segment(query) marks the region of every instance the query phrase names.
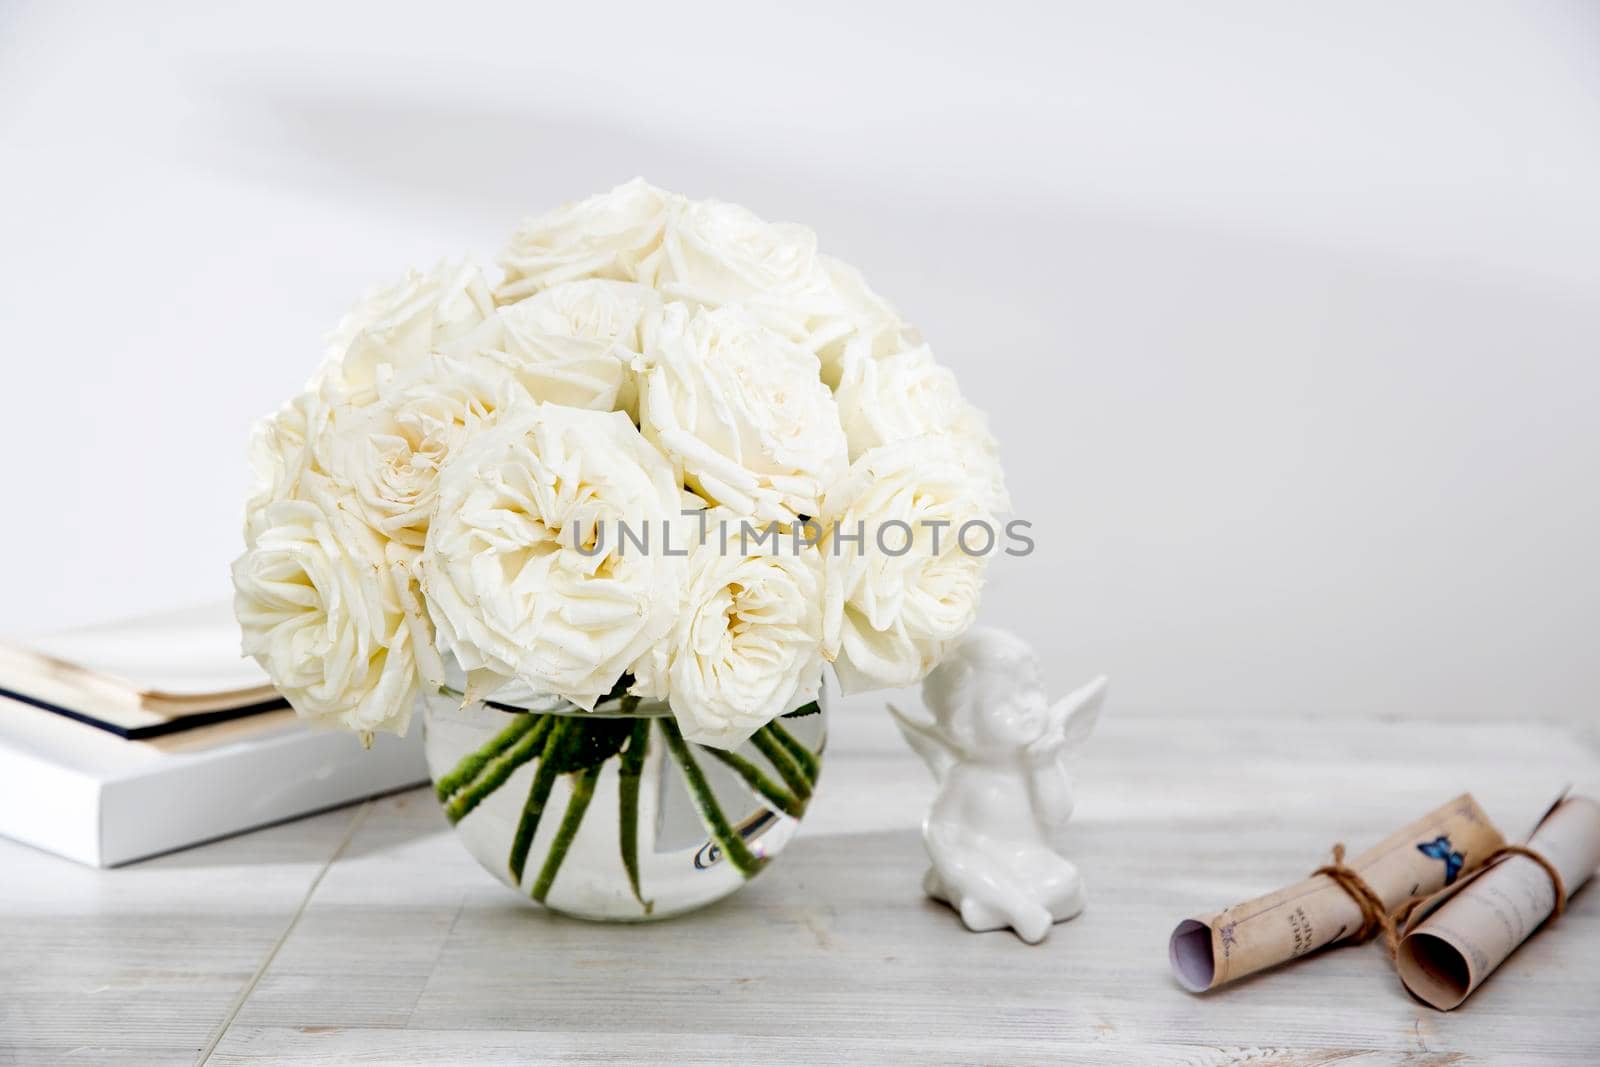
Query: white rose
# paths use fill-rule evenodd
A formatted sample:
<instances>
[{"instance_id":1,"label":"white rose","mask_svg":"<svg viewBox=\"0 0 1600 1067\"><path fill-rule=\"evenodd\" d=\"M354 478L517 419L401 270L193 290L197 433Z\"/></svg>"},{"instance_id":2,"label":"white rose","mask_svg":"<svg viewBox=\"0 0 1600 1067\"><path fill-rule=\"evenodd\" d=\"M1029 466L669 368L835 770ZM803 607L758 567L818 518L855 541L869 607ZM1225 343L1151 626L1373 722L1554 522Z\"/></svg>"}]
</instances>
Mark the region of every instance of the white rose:
<instances>
[{"instance_id":1,"label":"white rose","mask_svg":"<svg viewBox=\"0 0 1600 1067\"><path fill-rule=\"evenodd\" d=\"M810 344L812 321L837 310L837 299L817 256L815 235L804 226L766 222L741 206L714 201L684 202L678 204L667 222L657 286L666 297L712 308L738 304L765 324L793 340Z\"/></svg>"},{"instance_id":2,"label":"white rose","mask_svg":"<svg viewBox=\"0 0 1600 1067\"><path fill-rule=\"evenodd\" d=\"M958 448L963 462L979 486L980 503L991 512L1009 511L1009 500L999 459L999 446L990 432L985 415L962 396L954 372L938 363L925 345L879 358L865 354L865 342L854 342L845 357L842 377L834 394L848 442L852 462L874 448L924 436L946 437Z\"/></svg>"},{"instance_id":3,"label":"white rose","mask_svg":"<svg viewBox=\"0 0 1600 1067\"><path fill-rule=\"evenodd\" d=\"M404 553L348 514L353 504L319 475L306 475L298 499L276 501L265 506L253 545L232 565L236 615L243 632L243 652L255 658L296 711L307 719L364 733L379 731L405 732L419 684L402 593L406 564Z\"/></svg>"},{"instance_id":4,"label":"white rose","mask_svg":"<svg viewBox=\"0 0 1600 1067\"><path fill-rule=\"evenodd\" d=\"M477 435L447 464L440 478L438 503L420 563L421 587L443 651L451 652L464 669L516 677L539 693L557 694L588 709L609 690L636 659L671 628L681 586L683 559L656 551L643 552L619 537L618 522L659 539L665 524L678 519L680 491L669 463L639 435L626 416L540 404L528 410L504 413L496 426Z\"/></svg>"},{"instance_id":5,"label":"white rose","mask_svg":"<svg viewBox=\"0 0 1600 1067\"><path fill-rule=\"evenodd\" d=\"M369 390L388 377L424 367L438 350L475 329L493 310L493 296L478 266L441 264L428 274L412 271L396 284L369 292L330 335L322 368L312 385L335 394L349 394Z\"/></svg>"},{"instance_id":6,"label":"white rose","mask_svg":"<svg viewBox=\"0 0 1600 1067\"><path fill-rule=\"evenodd\" d=\"M645 353L639 360L640 430L683 470L687 484L710 502L724 505L743 515L784 522L818 513L821 494L847 467L847 446L832 396L819 379L815 354L752 320L737 308L689 311L683 304L669 304L647 333Z\"/></svg>"},{"instance_id":7,"label":"white rose","mask_svg":"<svg viewBox=\"0 0 1600 1067\"><path fill-rule=\"evenodd\" d=\"M941 438L920 438L874 449L859 458L825 498L822 523L827 536L822 548L828 595L824 648L833 659L845 692L910 685L922 679L974 621L986 562L987 538L995 529L953 444ZM961 531L967 523L979 523L965 534L971 554L961 546ZM864 543L850 542L860 534Z\"/></svg>"},{"instance_id":8,"label":"white rose","mask_svg":"<svg viewBox=\"0 0 1600 1067\"><path fill-rule=\"evenodd\" d=\"M857 268L833 257L818 255L819 260L833 290L835 307L833 311L812 324L813 341L821 363L823 380L835 388L843 375L845 349L852 345L874 356L887 356L922 344L920 331L905 322L888 302L870 288Z\"/></svg>"},{"instance_id":9,"label":"white rose","mask_svg":"<svg viewBox=\"0 0 1600 1067\"><path fill-rule=\"evenodd\" d=\"M274 414L258 422L253 431L249 449L254 484L246 505L245 538L247 545L252 544L265 521L263 512L270 503L294 498L304 474L317 470L314 445L324 433L329 417L328 407L319 393L308 391L298 396Z\"/></svg>"},{"instance_id":10,"label":"white rose","mask_svg":"<svg viewBox=\"0 0 1600 1067\"><path fill-rule=\"evenodd\" d=\"M440 358L407 376L380 384L372 403L343 405L333 410L332 429L317 452L323 456L322 465L333 478L351 489L361 517L385 536L418 549L423 545L437 498L439 473L450 456L506 406L532 401L511 377L492 378L448 358Z\"/></svg>"},{"instance_id":11,"label":"white rose","mask_svg":"<svg viewBox=\"0 0 1600 1067\"><path fill-rule=\"evenodd\" d=\"M671 203L679 199L637 178L617 188L524 222L515 232L499 261L506 274L495 295L502 304L518 301L551 286L585 277L653 283L666 217Z\"/></svg>"},{"instance_id":12,"label":"white rose","mask_svg":"<svg viewBox=\"0 0 1600 1067\"><path fill-rule=\"evenodd\" d=\"M685 737L696 743L734 750L759 728L795 706L819 684L824 661L822 653L824 602L820 552L815 547L782 535L778 549L741 536L743 518L725 509L712 509L691 524L707 534L690 553L682 601L672 633L636 665L637 691L667 696Z\"/></svg>"},{"instance_id":13,"label":"white rose","mask_svg":"<svg viewBox=\"0 0 1600 1067\"><path fill-rule=\"evenodd\" d=\"M473 362L488 362L513 374L536 400L603 411L621 410L636 414L637 396L630 364L641 351L641 323L661 302L653 289L639 284L596 279L588 279L554 286L528 298L500 308L494 316L451 351Z\"/></svg>"}]
</instances>

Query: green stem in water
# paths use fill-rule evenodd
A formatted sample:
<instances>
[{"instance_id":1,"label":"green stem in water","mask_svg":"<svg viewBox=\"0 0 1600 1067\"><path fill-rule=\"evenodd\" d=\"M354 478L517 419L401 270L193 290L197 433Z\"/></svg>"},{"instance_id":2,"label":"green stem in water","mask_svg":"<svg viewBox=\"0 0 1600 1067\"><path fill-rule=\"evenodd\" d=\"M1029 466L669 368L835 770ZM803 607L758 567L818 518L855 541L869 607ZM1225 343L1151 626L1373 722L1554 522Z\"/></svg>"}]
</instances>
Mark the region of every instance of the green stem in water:
<instances>
[{"instance_id":1,"label":"green stem in water","mask_svg":"<svg viewBox=\"0 0 1600 1067\"><path fill-rule=\"evenodd\" d=\"M820 763L816 755L796 738L777 720L773 720L766 728L783 746L800 766L806 777L809 784L814 785L820 772Z\"/></svg>"},{"instance_id":2,"label":"green stem in water","mask_svg":"<svg viewBox=\"0 0 1600 1067\"><path fill-rule=\"evenodd\" d=\"M640 785L649 734L649 720L641 719L634 722L630 738L620 757L619 771L619 841L621 856L633 894L648 916L653 910L653 901L645 901L641 894L638 859L638 829Z\"/></svg>"},{"instance_id":3,"label":"green stem in water","mask_svg":"<svg viewBox=\"0 0 1600 1067\"><path fill-rule=\"evenodd\" d=\"M509 858L509 868L517 884L521 884L529 851L545 806L559 772L560 757L570 745L571 740L581 736L581 726L570 717L558 716L558 720L548 733L535 775L524 804Z\"/></svg>"},{"instance_id":4,"label":"green stem in water","mask_svg":"<svg viewBox=\"0 0 1600 1067\"><path fill-rule=\"evenodd\" d=\"M575 837L592 798L602 765L593 765L573 775L572 787L563 818L531 892L531 897L543 904Z\"/></svg>"},{"instance_id":5,"label":"green stem in water","mask_svg":"<svg viewBox=\"0 0 1600 1067\"><path fill-rule=\"evenodd\" d=\"M752 790L762 796L782 812L795 818L801 818L806 808L806 801L787 792L753 764L734 753L704 745L703 750L727 766L740 776Z\"/></svg>"},{"instance_id":6,"label":"green stem in water","mask_svg":"<svg viewBox=\"0 0 1600 1067\"><path fill-rule=\"evenodd\" d=\"M447 802L454 793L472 783L494 759L503 754L536 725L538 716L523 714L514 716L509 725L481 748L463 758L451 772L440 778L436 784L436 793L440 802Z\"/></svg>"},{"instance_id":7,"label":"green stem in water","mask_svg":"<svg viewBox=\"0 0 1600 1067\"><path fill-rule=\"evenodd\" d=\"M488 796L503 786L515 771L538 754L552 725L553 716L530 715L525 717L535 720L517 742L501 757L490 765L483 777L454 796L446 806L446 815L452 824L459 822Z\"/></svg>"},{"instance_id":8,"label":"green stem in water","mask_svg":"<svg viewBox=\"0 0 1600 1067\"><path fill-rule=\"evenodd\" d=\"M670 718L662 718L660 722L671 753L680 766L687 787L704 823L730 864L746 878L750 878L761 865L761 860L751 853L745 842L730 826L701 770L696 763L675 721Z\"/></svg>"},{"instance_id":9,"label":"green stem in water","mask_svg":"<svg viewBox=\"0 0 1600 1067\"><path fill-rule=\"evenodd\" d=\"M780 740L773 735L770 724L752 734L751 741L776 770L796 797L806 801L811 794L810 784L800 766Z\"/></svg>"}]
</instances>

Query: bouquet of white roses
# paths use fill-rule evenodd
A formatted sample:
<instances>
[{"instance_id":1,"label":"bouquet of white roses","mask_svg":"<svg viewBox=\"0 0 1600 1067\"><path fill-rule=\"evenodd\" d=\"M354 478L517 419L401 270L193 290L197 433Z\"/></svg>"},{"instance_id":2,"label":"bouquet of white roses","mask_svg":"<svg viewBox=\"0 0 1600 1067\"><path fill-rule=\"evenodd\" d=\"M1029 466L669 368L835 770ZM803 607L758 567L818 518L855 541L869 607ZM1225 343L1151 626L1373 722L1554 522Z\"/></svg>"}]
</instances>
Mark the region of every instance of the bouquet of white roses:
<instances>
[{"instance_id":1,"label":"bouquet of white roses","mask_svg":"<svg viewBox=\"0 0 1600 1067\"><path fill-rule=\"evenodd\" d=\"M638 181L522 224L503 253L498 281L474 265L442 267L370 294L340 324L308 389L260 426L252 448L259 484L247 507L244 554L232 566L243 645L302 716L367 734L406 729L420 686L442 687L450 663L465 671L465 694L481 698L509 687L590 708L626 697L666 701L687 740L729 750L813 692L830 661L847 691L918 682L973 621L986 560L960 532L1007 507L994 439L947 369L852 267L819 253L808 229L764 222L736 205L687 199Z\"/></svg>"}]
</instances>

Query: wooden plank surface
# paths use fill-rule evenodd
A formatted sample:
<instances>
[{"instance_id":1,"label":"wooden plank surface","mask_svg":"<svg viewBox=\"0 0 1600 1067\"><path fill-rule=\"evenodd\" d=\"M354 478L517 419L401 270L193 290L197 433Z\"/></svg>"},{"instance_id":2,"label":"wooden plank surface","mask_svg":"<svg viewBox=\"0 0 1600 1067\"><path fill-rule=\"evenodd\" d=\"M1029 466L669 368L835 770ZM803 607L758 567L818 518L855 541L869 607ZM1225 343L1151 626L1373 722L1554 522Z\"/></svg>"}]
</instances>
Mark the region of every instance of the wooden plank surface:
<instances>
[{"instance_id":1,"label":"wooden plank surface","mask_svg":"<svg viewBox=\"0 0 1600 1067\"><path fill-rule=\"evenodd\" d=\"M1124 715L1109 710L1079 767L1079 807L1069 837L1089 884L1089 911L1034 948L1005 933L968 935L949 910L920 898L923 856L917 827L932 784L882 715L861 704L836 715L822 786L802 834L773 868L740 893L695 915L642 927L596 925L549 916L497 884L460 848L427 791L413 791L115 871L95 872L0 841L0 1063L604 1063L993 1063L1594 1064L1600 1055L1600 890L1581 892L1558 928L1537 935L1460 1011L1441 1015L1408 998L1376 945L1338 949L1200 998L1182 992L1166 972L1165 939L1176 920L1274 888L1318 865L1336 839L1359 847L1469 788L1508 835L1520 836L1563 784L1600 790L1600 751L1593 728L1572 722Z\"/></svg>"}]
</instances>

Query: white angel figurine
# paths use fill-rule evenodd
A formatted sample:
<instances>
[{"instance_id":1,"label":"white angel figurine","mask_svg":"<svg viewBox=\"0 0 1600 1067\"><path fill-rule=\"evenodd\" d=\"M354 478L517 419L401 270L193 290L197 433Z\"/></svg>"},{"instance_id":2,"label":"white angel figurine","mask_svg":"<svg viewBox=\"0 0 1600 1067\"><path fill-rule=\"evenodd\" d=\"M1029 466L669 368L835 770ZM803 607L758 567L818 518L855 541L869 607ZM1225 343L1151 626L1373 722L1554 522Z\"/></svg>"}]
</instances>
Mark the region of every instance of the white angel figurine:
<instances>
[{"instance_id":1,"label":"white angel figurine","mask_svg":"<svg viewBox=\"0 0 1600 1067\"><path fill-rule=\"evenodd\" d=\"M928 765L938 783L937 794L922 828L931 863L923 884L929 896L952 905L973 932L1011 927L1028 944L1043 941L1053 923L1076 917L1085 905L1084 886L1075 866L1054 849L1051 838L1064 827L1073 809L1072 787L1063 759L1082 744L1094 727L1109 681L1103 675L1051 706L1042 683L1037 657L1025 641L1001 629L979 628L971 631L926 679L921 690L934 721L921 720L889 707L908 743Z\"/></svg>"}]
</instances>

